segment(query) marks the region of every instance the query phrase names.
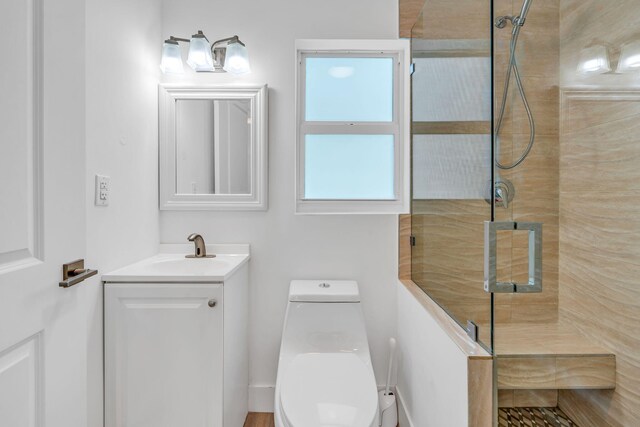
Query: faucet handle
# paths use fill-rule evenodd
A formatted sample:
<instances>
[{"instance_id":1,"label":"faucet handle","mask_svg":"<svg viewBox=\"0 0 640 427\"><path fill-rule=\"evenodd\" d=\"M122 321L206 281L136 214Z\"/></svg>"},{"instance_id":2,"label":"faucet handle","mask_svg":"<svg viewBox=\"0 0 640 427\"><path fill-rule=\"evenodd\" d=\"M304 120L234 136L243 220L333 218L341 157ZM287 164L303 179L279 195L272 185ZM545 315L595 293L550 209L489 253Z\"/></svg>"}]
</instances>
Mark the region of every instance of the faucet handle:
<instances>
[{"instance_id":1,"label":"faucet handle","mask_svg":"<svg viewBox=\"0 0 640 427\"><path fill-rule=\"evenodd\" d=\"M505 186L500 185L500 186L496 188L496 192L500 202L501 202L503 207L508 210L509 201L508 190Z\"/></svg>"},{"instance_id":2,"label":"faucet handle","mask_svg":"<svg viewBox=\"0 0 640 427\"><path fill-rule=\"evenodd\" d=\"M501 206L506 209L508 209L510 204L513 200L515 195L515 189L512 183L508 180L504 178L499 178L494 182L495 189L494 200L497 206Z\"/></svg>"}]
</instances>

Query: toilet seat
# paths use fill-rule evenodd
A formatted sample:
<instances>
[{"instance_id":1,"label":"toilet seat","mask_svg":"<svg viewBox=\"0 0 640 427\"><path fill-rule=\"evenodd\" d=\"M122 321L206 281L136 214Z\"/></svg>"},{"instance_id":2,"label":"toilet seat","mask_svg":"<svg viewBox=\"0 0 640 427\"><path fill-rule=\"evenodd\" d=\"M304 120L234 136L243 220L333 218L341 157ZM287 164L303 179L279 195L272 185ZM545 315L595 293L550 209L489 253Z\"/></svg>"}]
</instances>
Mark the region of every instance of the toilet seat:
<instances>
[{"instance_id":1,"label":"toilet seat","mask_svg":"<svg viewBox=\"0 0 640 427\"><path fill-rule=\"evenodd\" d=\"M296 356L291 362L283 378L280 391L280 400L284 417L290 427L370 427L375 421L378 408L378 400L376 383L370 367L364 364L358 356L352 353L307 353Z\"/></svg>"}]
</instances>

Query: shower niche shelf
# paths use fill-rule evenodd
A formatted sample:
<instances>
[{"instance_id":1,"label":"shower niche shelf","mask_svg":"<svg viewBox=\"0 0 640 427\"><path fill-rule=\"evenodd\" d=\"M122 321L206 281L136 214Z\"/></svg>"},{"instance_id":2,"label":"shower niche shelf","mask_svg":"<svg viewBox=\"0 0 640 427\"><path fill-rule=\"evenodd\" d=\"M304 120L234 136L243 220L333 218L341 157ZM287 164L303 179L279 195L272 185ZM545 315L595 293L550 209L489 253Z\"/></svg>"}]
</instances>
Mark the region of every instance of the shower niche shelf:
<instances>
[{"instance_id":1,"label":"shower niche shelf","mask_svg":"<svg viewBox=\"0 0 640 427\"><path fill-rule=\"evenodd\" d=\"M496 347L498 378L498 389L506 390L614 389L616 385L616 357L610 351L593 343L570 326L561 324L513 324L496 326Z\"/></svg>"}]
</instances>

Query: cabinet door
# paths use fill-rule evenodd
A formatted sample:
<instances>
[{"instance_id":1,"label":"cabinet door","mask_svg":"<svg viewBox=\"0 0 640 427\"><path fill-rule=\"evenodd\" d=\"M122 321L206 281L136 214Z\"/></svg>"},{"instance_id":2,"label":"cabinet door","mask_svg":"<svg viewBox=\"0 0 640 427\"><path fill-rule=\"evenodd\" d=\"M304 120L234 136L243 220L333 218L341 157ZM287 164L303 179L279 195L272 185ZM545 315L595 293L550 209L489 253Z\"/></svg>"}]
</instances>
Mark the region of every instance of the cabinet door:
<instances>
[{"instance_id":1,"label":"cabinet door","mask_svg":"<svg viewBox=\"0 0 640 427\"><path fill-rule=\"evenodd\" d=\"M106 427L222 427L222 414L223 298L222 285L195 285L106 284L105 289L105 397Z\"/></svg>"}]
</instances>

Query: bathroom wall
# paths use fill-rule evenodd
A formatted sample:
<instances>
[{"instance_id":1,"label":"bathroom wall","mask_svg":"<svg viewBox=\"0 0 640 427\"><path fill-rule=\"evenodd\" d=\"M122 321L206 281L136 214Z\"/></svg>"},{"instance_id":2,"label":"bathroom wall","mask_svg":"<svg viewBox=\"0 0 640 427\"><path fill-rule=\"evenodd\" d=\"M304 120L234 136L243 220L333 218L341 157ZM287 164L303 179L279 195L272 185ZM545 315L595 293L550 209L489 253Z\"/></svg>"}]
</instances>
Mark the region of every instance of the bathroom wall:
<instances>
[{"instance_id":1,"label":"bathroom wall","mask_svg":"<svg viewBox=\"0 0 640 427\"><path fill-rule=\"evenodd\" d=\"M252 256L250 269L251 291L251 410L271 410L280 342L290 280L298 278L349 278L359 281L375 372L380 384L385 378L388 338L395 333L395 286L397 275L397 215L357 215L307 216L294 214L295 120L295 59L294 40L298 38L398 38L398 6L396 0L354 0L347 2L336 0L275 0L267 2L250 1L163 0L162 37L176 36L187 37L201 28L211 40L237 34L249 49L252 73L241 77L217 74L194 74L189 69L183 77L164 77L167 82L215 84L228 83L268 83L269 89L269 211L262 212L161 212L161 242L184 242L190 232L199 232L210 242L251 244ZM158 38L155 45L160 49L162 39Z\"/></svg>"},{"instance_id":2,"label":"bathroom wall","mask_svg":"<svg viewBox=\"0 0 640 427\"><path fill-rule=\"evenodd\" d=\"M157 89L162 35L159 3L153 0L115 0L109 1L87 0L86 6L86 171L87 265L104 273L156 253L159 239L159 226L157 165L158 161L157 148ZM88 327L90 356L88 361L89 405L88 425L94 427L102 426L102 291L98 277L83 284L91 294L87 310L90 321ZM108 207L94 207L94 177L96 173L111 176L111 199Z\"/></svg>"},{"instance_id":3,"label":"bathroom wall","mask_svg":"<svg viewBox=\"0 0 640 427\"><path fill-rule=\"evenodd\" d=\"M397 287L398 321L398 377L396 391L399 400L400 414L399 420L402 427L429 427L456 426L490 427L492 423L492 392L493 384L491 356L472 342L453 320L414 284L399 282Z\"/></svg>"},{"instance_id":4,"label":"bathroom wall","mask_svg":"<svg viewBox=\"0 0 640 427\"><path fill-rule=\"evenodd\" d=\"M560 202L560 319L576 327L594 342L615 353L617 362L616 389L603 391L593 390L560 391L559 406L582 427L611 426L616 427L637 425L640 418L640 339L637 332L640 328L640 290L638 278L640 274L640 146L637 139L640 116L640 80L637 73L586 76L576 73L580 52L596 43L608 45L612 66L615 70L622 44L639 40L637 24L640 20L640 9L636 0L605 2L597 0L561 0L561 85Z\"/></svg>"}]
</instances>

